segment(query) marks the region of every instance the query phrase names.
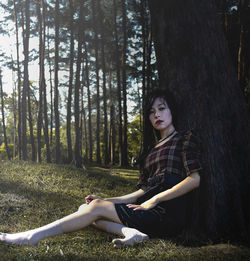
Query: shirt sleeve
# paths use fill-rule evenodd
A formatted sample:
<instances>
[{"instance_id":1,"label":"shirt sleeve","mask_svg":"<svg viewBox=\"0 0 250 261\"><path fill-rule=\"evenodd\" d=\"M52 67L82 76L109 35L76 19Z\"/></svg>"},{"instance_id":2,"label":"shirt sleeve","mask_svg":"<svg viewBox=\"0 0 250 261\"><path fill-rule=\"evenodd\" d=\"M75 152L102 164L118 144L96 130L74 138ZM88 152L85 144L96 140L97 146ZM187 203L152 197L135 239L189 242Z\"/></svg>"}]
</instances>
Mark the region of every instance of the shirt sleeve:
<instances>
[{"instance_id":1,"label":"shirt sleeve","mask_svg":"<svg viewBox=\"0 0 250 261\"><path fill-rule=\"evenodd\" d=\"M200 157L201 155L201 145L197 136L194 135L192 131L188 131L184 133L183 142L183 147L182 156L184 168L187 176L202 169Z\"/></svg>"}]
</instances>

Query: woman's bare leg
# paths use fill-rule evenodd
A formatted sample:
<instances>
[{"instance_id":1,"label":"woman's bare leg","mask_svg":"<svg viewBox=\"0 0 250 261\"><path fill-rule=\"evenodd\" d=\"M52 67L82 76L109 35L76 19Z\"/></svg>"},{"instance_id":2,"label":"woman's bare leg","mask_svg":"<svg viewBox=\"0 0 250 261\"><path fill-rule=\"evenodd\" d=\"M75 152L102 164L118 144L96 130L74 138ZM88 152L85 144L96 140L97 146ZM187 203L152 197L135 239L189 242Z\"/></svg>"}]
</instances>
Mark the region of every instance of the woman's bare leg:
<instances>
[{"instance_id":1,"label":"woman's bare leg","mask_svg":"<svg viewBox=\"0 0 250 261\"><path fill-rule=\"evenodd\" d=\"M110 233L122 236L124 236L124 238L117 238L112 241L114 245L115 248L119 248L126 245L131 245L129 246L136 244L136 243L145 241L149 239L148 235L143 233L136 229L127 227L125 225L101 219L94 222L93 225L97 228L107 232ZM78 211L82 211L89 205L85 204L84 204L79 207Z\"/></svg>"},{"instance_id":2,"label":"woman's bare leg","mask_svg":"<svg viewBox=\"0 0 250 261\"><path fill-rule=\"evenodd\" d=\"M76 231L81 229L91 224L95 221L102 218L107 219L113 221L117 223L121 223L121 222L117 214L113 203L104 200L96 199L91 202L88 206L81 211L76 212L63 218L49 224L45 226L32 230L20 233L10 234L0 233L0 240L11 244L26 245L36 245L41 240L45 238L65 233Z\"/></svg>"}]
</instances>

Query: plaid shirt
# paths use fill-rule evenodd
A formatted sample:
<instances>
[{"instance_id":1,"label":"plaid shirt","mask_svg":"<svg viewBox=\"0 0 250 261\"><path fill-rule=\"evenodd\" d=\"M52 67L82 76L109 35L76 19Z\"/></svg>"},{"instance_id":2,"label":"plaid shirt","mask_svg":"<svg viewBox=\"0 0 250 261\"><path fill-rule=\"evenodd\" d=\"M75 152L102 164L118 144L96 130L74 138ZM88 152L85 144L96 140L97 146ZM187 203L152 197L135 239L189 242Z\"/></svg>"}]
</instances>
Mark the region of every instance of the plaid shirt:
<instances>
[{"instance_id":1,"label":"plaid shirt","mask_svg":"<svg viewBox=\"0 0 250 261\"><path fill-rule=\"evenodd\" d=\"M175 134L176 135L162 145L154 148L150 151L148 155L145 159L144 167L141 171L140 176L137 187L147 186L145 188L149 188L155 185L163 182L166 175L171 174L175 174L182 179L183 179L192 173L202 169L199 159L200 155L200 148L198 140L196 136L190 131L186 131Z\"/></svg>"}]
</instances>

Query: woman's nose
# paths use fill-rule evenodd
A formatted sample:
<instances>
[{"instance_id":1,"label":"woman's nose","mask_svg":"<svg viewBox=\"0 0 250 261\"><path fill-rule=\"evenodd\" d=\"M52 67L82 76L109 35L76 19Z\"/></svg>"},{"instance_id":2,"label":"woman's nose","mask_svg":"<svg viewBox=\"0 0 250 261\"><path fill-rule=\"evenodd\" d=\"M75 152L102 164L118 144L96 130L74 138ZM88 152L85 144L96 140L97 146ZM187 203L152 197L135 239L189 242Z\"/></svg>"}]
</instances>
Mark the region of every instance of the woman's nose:
<instances>
[{"instance_id":1,"label":"woman's nose","mask_svg":"<svg viewBox=\"0 0 250 261\"><path fill-rule=\"evenodd\" d=\"M155 111L154 115L156 118L159 117L159 112L157 111Z\"/></svg>"}]
</instances>

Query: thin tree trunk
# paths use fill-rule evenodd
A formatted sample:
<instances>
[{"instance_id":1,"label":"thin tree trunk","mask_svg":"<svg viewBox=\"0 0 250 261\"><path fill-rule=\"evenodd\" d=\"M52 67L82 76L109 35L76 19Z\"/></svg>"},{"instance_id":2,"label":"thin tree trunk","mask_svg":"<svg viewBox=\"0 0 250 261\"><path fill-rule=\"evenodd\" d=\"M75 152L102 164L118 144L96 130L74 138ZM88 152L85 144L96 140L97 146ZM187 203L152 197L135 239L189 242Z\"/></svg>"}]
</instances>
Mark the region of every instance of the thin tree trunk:
<instances>
[{"instance_id":1,"label":"thin tree trunk","mask_svg":"<svg viewBox=\"0 0 250 261\"><path fill-rule=\"evenodd\" d=\"M71 136L71 113L72 107L71 109L72 103L72 99L73 79L73 75L74 55L74 8L72 0L69 0L70 14L70 62L69 81L68 95L67 104L67 135L68 155L68 161L71 162L72 162L73 158L72 143Z\"/></svg>"},{"instance_id":2,"label":"thin tree trunk","mask_svg":"<svg viewBox=\"0 0 250 261\"><path fill-rule=\"evenodd\" d=\"M35 161L36 159L36 152L34 136L33 125L33 121L31 105L31 89L29 84L28 93L27 92L28 96L28 110L29 118L28 116L29 125L30 137L32 153L32 161Z\"/></svg>"},{"instance_id":3,"label":"thin tree trunk","mask_svg":"<svg viewBox=\"0 0 250 261\"><path fill-rule=\"evenodd\" d=\"M99 11L99 22L100 26L101 42L101 56L102 62L103 82L103 102L104 122L104 162L106 166L109 162L108 145L108 136L107 109L107 102L106 83L106 73L105 54L104 50L105 46L105 33L104 35L105 30L104 25L103 12L100 5L100 1L98 0L97 3L97 7Z\"/></svg>"},{"instance_id":4,"label":"thin tree trunk","mask_svg":"<svg viewBox=\"0 0 250 261\"><path fill-rule=\"evenodd\" d=\"M15 80L14 71L12 71L13 90L12 104L13 106L13 156L14 160L16 156L16 130L17 118L16 101L16 85ZM14 65L13 56L12 58L12 64ZM14 66L12 67L14 68Z\"/></svg>"},{"instance_id":5,"label":"thin tree trunk","mask_svg":"<svg viewBox=\"0 0 250 261\"><path fill-rule=\"evenodd\" d=\"M46 28L46 20L45 18L47 13L46 11L46 7L45 0L44 0L42 5L43 7L42 19L43 25L43 42L42 47L43 45L42 54L42 62L43 60L42 72L43 78L42 76L43 82L43 102L44 124L44 128L43 126L44 131L44 135L46 147L46 155L47 163L51 163L51 155L50 148L48 124L48 120L47 103L47 94L45 78L44 64L45 56L45 46Z\"/></svg>"},{"instance_id":6,"label":"thin tree trunk","mask_svg":"<svg viewBox=\"0 0 250 261\"><path fill-rule=\"evenodd\" d=\"M110 67L109 76L109 84L110 102L110 121L109 138L109 146L110 164L113 165L114 165L115 161L115 138L116 134L115 129L115 123L114 125L115 120L115 116L114 101L112 90L112 85L111 81L112 81L111 69Z\"/></svg>"},{"instance_id":7,"label":"thin tree trunk","mask_svg":"<svg viewBox=\"0 0 250 261\"><path fill-rule=\"evenodd\" d=\"M1 101L1 105L2 119L3 131L4 135L4 139L5 147L8 159L10 160L11 158L10 156L8 144L6 131L5 120L4 106L4 102L2 82L2 72L0 69L0 89Z\"/></svg>"},{"instance_id":8,"label":"thin tree trunk","mask_svg":"<svg viewBox=\"0 0 250 261\"><path fill-rule=\"evenodd\" d=\"M80 89L81 82L80 84L80 77L82 58L82 53L83 33L83 28L82 30L83 22L83 16L81 15L83 12L83 1L81 1L80 6L79 14L78 29L78 43L77 64L76 72L75 87L75 97L74 101L75 105L74 109L75 123L75 163L77 167L81 167L82 165L82 161L80 153L81 146L80 119L79 121L80 111L79 109L80 107L79 101Z\"/></svg>"},{"instance_id":9,"label":"thin tree trunk","mask_svg":"<svg viewBox=\"0 0 250 261\"><path fill-rule=\"evenodd\" d=\"M19 38L18 34L19 34L18 26L17 11L16 0L13 1L14 7L14 14L15 26L16 44L17 65L17 69L18 85L18 157L20 161L22 157L22 132L21 134L22 126L22 118L21 111L22 113L21 104L21 71L20 67L19 48Z\"/></svg>"},{"instance_id":10,"label":"thin tree trunk","mask_svg":"<svg viewBox=\"0 0 250 261\"><path fill-rule=\"evenodd\" d=\"M114 10L114 22L115 42L115 49L116 65L117 85L117 89L118 109L118 116L119 136L119 140L118 144L119 148L119 163L120 167L122 164L122 160L123 142L123 137L122 118L122 108L121 89L121 84L120 67L121 69L120 60L120 54L118 40L117 21L116 22L117 13L117 9L116 0L113 0Z\"/></svg>"},{"instance_id":11,"label":"thin tree trunk","mask_svg":"<svg viewBox=\"0 0 250 261\"><path fill-rule=\"evenodd\" d=\"M61 157L60 138L60 124L59 105L59 98L58 81L59 61L59 11L59 0L56 0L55 5L55 48L54 67L54 103L55 123L55 128L56 148L56 163L61 163Z\"/></svg>"},{"instance_id":12,"label":"thin tree trunk","mask_svg":"<svg viewBox=\"0 0 250 261\"><path fill-rule=\"evenodd\" d=\"M47 36L48 34L47 41L48 56L47 58L49 66L49 73L50 91L50 136L49 141L51 146L52 146L53 138L53 124L54 120L53 117L53 91L52 74L52 69L50 56L50 52L49 33L49 28L48 26L48 31Z\"/></svg>"},{"instance_id":13,"label":"thin tree trunk","mask_svg":"<svg viewBox=\"0 0 250 261\"><path fill-rule=\"evenodd\" d=\"M91 99L90 88L89 75L88 58L86 42L84 46L85 52L85 75L87 91L88 103L88 124L89 142L89 161L92 162L93 160L93 151L92 134L92 112Z\"/></svg>"},{"instance_id":14,"label":"thin tree trunk","mask_svg":"<svg viewBox=\"0 0 250 261\"><path fill-rule=\"evenodd\" d=\"M122 21L123 39L123 43L122 62L122 79L123 99L123 121L124 119L123 126L123 145L122 162L122 166L126 166L128 165L127 144L127 89L126 74L126 70L127 50L127 18L126 1L122 0Z\"/></svg>"},{"instance_id":15,"label":"thin tree trunk","mask_svg":"<svg viewBox=\"0 0 250 261\"><path fill-rule=\"evenodd\" d=\"M80 97L81 99L80 104L81 102L81 154L83 161L83 165L85 160L87 160L88 150L88 146L87 129L86 112L84 105L84 101L83 97L85 96L84 93L84 86L86 86L86 80L85 71L84 62L82 62L82 78L81 93ZM85 155L82 154L82 153L84 146L85 148Z\"/></svg>"},{"instance_id":16,"label":"thin tree trunk","mask_svg":"<svg viewBox=\"0 0 250 261\"><path fill-rule=\"evenodd\" d=\"M141 0L141 7L140 12L141 10L142 28L142 52L143 50L142 56L143 60L142 61L142 98L143 118L143 125L144 127L145 113L144 108L145 108L144 104L144 100L146 93L146 31L145 27L146 22L145 13L145 0ZM148 138L146 135L143 135L143 144L145 143Z\"/></svg>"},{"instance_id":17,"label":"thin tree trunk","mask_svg":"<svg viewBox=\"0 0 250 261\"><path fill-rule=\"evenodd\" d=\"M38 110L37 129L37 161L41 163L41 140L42 120L43 97L43 90L44 88L43 83L44 85L43 58L43 32L42 24L41 11L40 0L36 0L36 5L38 22L39 38L39 68L40 72L39 81L39 93Z\"/></svg>"},{"instance_id":18,"label":"thin tree trunk","mask_svg":"<svg viewBox=\"0 0 250 261\"><path fill-rule=\"evenodd\" d=\"M30 2L31 1L27 0L25 2L25 28L27 29L24 29L24 16L22 11L22 20L23 38L24 58L24 79L23 83L22 100L22 152L23 160L27 160L28 159L27 148L27 121L26 123L27 112L26 108L27 102L27 94L29 87L28 65L29 61L29 32L30 22L29 14Z\"/></svg>"},{"instance_id":19,"label":"thin tree trunk","mask_svg":"<svg viewBox=\"0 0 250 261\"><path fill-rule=\"evenodd\" d=\"M98 52L99 48L99 43L97 26L96 19L97 21L96 6L96 1L92 1L92 12L93 12L92 16L92 20L94 31L94 41L95 59L95 63L96 83L96 108L97 114L96 125L97 123L96 132L96 161L99 165L101 163L100 148L100 106L99 81L99 56ZM96 0L99 1L101 0Z\"/></svg>"}]
</instances>

